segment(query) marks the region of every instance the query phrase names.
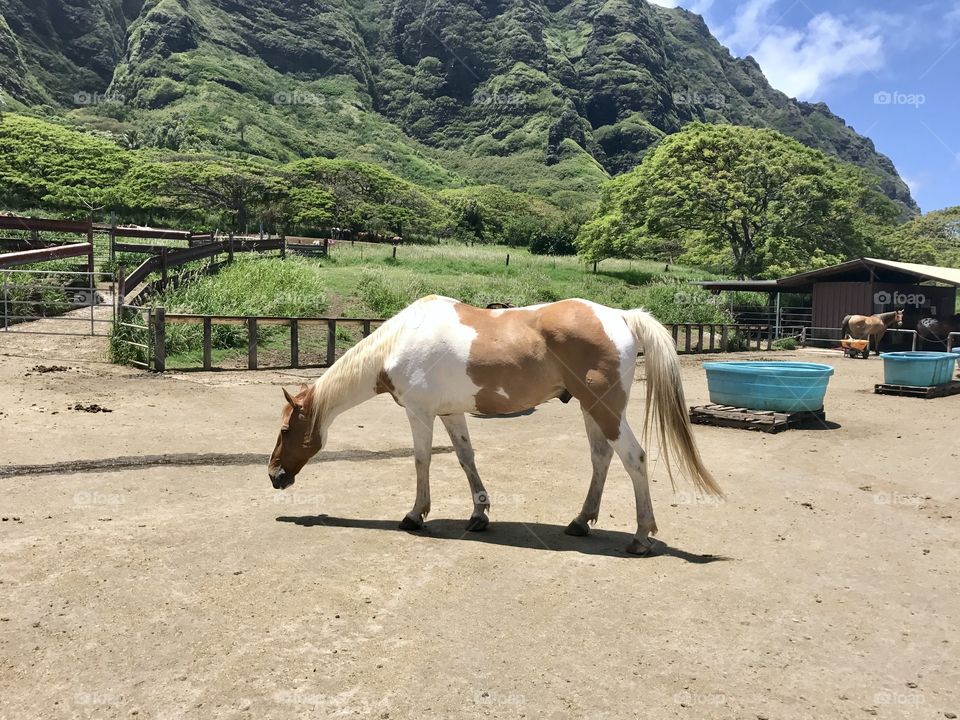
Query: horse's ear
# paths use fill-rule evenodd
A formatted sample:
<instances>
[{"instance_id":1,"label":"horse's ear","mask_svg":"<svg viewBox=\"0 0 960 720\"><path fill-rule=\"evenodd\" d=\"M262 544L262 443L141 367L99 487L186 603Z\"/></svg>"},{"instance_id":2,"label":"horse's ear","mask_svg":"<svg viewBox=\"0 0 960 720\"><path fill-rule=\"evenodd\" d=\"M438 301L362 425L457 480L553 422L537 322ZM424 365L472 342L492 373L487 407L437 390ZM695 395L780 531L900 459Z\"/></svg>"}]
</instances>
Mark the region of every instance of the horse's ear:
<instances>
[{"instance_id":1,"label":"horse's ear","mask_svg":"<svg viewBox=\"0 0 960 720\"><path fill-rule=\"evenodd\" d=\"M309 391L310 387L309 385L305 383L301 383L300 388L299 387L300 394L303 394Z\"/></svg>"},{"instance_id":2,"label":"horse's ear","mask_svg":"<svg viewBox=\"0 0 960 720\"><path fill-rule=\"evenodd\" d=\"M282 388L286 401L292 406L296 408L297 404L295 400L286 389L287 388Z\"/></svg>"}]
</instances>

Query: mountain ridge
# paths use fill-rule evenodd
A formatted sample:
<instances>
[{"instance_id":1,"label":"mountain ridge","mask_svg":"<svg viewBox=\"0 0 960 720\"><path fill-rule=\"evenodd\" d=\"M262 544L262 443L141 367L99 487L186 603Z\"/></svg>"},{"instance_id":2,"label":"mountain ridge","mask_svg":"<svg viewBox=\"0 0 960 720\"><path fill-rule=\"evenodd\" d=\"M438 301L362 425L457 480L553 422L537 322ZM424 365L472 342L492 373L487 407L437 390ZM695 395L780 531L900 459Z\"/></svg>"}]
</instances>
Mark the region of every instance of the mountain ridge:
<instances>
[{"instance_id":1,"label":"mountain ridge","mask_svg":"<svg viewBox=\"0 0 960 720\"><path fill-rule=\"evenodd\" d=\"M736 58L715 39L701 16L636 0L309 0L285 3L273 0L52 0L41 7L22 0L0 0L0 90L23 106L47 106L82 125L146 146L255 155L285 162L297 157L332 156L375 162L417 182L438 186L467 182L496 183L545 197L563 207L594 198L601 180L634 167L661 138L696 120L770 127L874 173L880 189L913 215L918 209L892 162L823 104L795 101L771 87L753 58Z\"/></svg>"}]
</instances>

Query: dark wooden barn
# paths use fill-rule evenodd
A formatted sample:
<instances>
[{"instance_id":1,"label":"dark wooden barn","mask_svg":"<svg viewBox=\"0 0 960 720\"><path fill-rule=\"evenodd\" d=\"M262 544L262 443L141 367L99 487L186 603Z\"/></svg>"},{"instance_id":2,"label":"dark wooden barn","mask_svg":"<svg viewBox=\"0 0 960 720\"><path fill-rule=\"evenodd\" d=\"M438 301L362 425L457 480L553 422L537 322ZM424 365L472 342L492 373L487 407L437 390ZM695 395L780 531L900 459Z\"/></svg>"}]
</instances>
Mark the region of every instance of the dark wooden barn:
<instances>
[{"instance_id":1,"label":"dark wooden barn","mask_svg":"<svg viewBox=\"0 0 960 720\"><path fill-rule=\"evenodd\" d=\"M867 258L860 259L775 280L759 281L709 281L696 283L715 293L727 290L757 291L768 294L778 330L782 335L795 332L795 323L784 321L779 310L781 294L805 295L808 299L810 310L807 337L817 339L838 341L843 318L849 314L871 315L901 308L905 310L904 329L913 329L922 317L949 318L956 313L957 288L960 284L960 269ZM885 341L888 346L902 346L907 339L893 334Z\"/></svg>"}]
</instances>

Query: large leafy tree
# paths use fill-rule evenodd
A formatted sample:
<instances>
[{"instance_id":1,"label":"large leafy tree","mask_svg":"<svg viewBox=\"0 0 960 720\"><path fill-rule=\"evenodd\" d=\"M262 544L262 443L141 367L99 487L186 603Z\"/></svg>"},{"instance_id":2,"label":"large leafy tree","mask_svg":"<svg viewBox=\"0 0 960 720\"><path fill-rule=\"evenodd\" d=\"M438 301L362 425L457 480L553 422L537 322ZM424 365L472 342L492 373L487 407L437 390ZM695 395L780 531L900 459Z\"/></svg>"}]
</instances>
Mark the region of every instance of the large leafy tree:
<instances>
[{"instance_id":1,"label":"large leafy tree","mask_svg":"<svg viewBox=\"0 0 960 720\"><path fill-rule=\"evenodd\" d=\"M614 182L605 195L599 212L579 235L580 252L588 259L630 255L671 257L682 248L688 260L742 277L776 276L807 268L827 265L872 249L881 229L893 224L898 208L872 187L873 181L860 171L771 130L696 123L663 140L636 169Z\"/></svg>"},{"instance_id":2,"label":"large leafy tree","mask_svg":"<svg viewBox=\"0 0 960 720\"><path fill-rule=\"evenodd\" d=\"M887 256L902 261L956 267L960 267L960 206L953 206L918 217L896 228L883 239L883 248Z\"/></svg>"}]
</instances>

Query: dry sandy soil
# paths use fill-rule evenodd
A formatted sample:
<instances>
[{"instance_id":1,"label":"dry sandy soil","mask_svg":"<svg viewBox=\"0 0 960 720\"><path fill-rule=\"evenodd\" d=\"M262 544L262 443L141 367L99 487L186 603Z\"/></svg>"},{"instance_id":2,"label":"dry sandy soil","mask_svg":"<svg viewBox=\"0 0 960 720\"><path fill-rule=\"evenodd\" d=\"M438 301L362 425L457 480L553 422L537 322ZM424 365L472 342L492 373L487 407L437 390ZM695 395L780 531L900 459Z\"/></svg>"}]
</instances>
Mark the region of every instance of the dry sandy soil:
<instances>
[{"instance_id":1,"label":"dry sandy soil","mask_svg":"<svg viewBox=\"0 0 960 720\"><path fill-rule=\"evenodd\" d=\"M794 430L774 436L729 429L697 427L700 447L728 494L726 503L698 503L686 485L674 493L661 466L652 489L662 543L656 557L633 558L622 551L635 527L632 491L624 470L614 461L598 527L589 538L567 538L561 530L580 508L589 478L589 456L577 408L554 402L523 418L471 421L479 466L493 501L491 528L482 535L462 532L471 507L467 484L438 424L433 472L433 514L423 535L401 533L395 526L413 502L414 486L409 431L402 412L383 396L339 418L326 450L284 495L272 491L263 463L275 440L282 399L278 385L300 382L294 373L197 373L156 377L96 361L103 349L87 340L0 338L0 718L257 718L320 717L403 718L950 718L960 714L960 444L960 396L927 401L873 395L882 361L845 360L832 353L779 354L829 362L838 368L827 397L828 429ZM683 360L689 402L708 400L699 358ZM75 403L104 405L110 413L73 411ZM643 391L631 401L630 415L640 423ZM30 370L39 363L71 368L43 374Z\"/></svg>"}]
</instances>

